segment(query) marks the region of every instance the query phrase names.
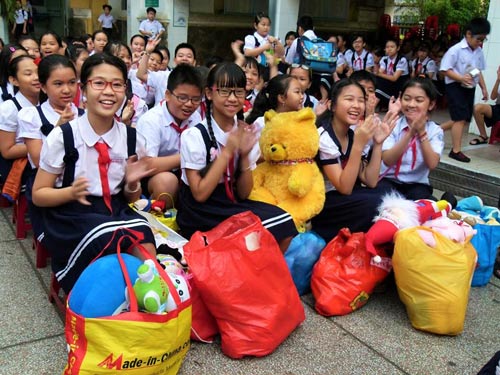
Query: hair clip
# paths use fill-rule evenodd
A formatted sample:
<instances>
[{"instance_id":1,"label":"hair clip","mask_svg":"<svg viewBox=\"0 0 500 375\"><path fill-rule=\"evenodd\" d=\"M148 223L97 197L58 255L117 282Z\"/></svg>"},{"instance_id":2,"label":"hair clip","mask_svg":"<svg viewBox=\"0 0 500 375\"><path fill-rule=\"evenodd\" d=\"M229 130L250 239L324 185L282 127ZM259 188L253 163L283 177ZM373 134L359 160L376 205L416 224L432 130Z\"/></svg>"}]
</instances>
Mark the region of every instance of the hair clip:
<instances>
[{"instance_id":1,"label":"hair clip","mask_svg":"<svg viewBox=\"0 0 500 375\"><path fill-rule=\"evenodd\" d=\"M267 92L266 91L265 95L268 100L269 98L269 93Z\"/></svg>"},{"instance_id":2,"label":"hair clip","mask_svg":"<svg viewBox=\"0 0 500 375\"><path fill-rule=\"evenodd\" d=\"M16 48L12 46L9 47L10 52L12 52L12 53L16 51Z\"/></svg>"}]
</instances>

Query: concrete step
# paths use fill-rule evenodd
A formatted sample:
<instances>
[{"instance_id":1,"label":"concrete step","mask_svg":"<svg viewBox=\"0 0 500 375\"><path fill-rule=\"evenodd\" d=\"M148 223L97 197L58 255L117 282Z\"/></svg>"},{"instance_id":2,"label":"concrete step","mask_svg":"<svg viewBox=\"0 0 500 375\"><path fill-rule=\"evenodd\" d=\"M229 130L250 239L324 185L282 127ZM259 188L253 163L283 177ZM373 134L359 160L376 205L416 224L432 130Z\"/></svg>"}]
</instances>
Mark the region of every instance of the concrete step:
<instances>
[{"instance_id":1,"label":"concrete step","mask_svg":"<svg viewBox=\"0 0 500 375\"><path fill-rule=\"evenodd\" d=\"M497 207L499 203L500 189L500 177L472 170L469 170L441 161L437 168L430 173L430 179L432 186L436 189L453 193L456 197L466 197L474 195L481 197L485 205Z\"/></svg>"}]
</instances>

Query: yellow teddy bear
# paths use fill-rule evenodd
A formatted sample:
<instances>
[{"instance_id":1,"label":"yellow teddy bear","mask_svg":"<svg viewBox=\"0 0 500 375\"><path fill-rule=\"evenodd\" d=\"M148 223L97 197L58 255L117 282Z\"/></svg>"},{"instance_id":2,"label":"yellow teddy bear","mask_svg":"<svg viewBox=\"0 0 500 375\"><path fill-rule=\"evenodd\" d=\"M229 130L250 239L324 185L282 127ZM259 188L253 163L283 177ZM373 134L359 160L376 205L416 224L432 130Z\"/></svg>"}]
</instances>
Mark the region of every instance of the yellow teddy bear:
<instances>
[{"instance_id":1,"label":"yellow teddy bear","mask_svg":"<svg viewBox=\"0 0 500 375\"><path fill-rule=\"evenodd\" d=\"M314 159L318 151L319 145L319 136L315 123L315 114L311 108L305 108L297 112L277 113L273 110L265 113L265 124L260 139L260 149L265 161L257 166L253 173L253 189L249 198L279 206L291 214L299 231L304 231L306 222L319 213L323 207L325 199L325 189L323 177Z\"/></svg>"}]
</instances>

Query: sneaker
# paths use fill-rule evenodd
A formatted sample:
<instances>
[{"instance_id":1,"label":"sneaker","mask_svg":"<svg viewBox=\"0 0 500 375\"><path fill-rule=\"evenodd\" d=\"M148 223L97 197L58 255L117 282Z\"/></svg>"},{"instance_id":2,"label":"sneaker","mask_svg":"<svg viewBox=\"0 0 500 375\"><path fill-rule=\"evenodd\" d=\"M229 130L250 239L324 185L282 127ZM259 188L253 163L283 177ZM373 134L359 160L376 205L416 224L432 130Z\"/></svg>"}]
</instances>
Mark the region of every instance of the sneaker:
<instances>
[{"instance_id":1,"label":"sneaker","mask_svg":"<svg viewBox=\"0 0 500 375\"><path fill-rule=\"evenodd\" d=\"M460 151L455 153L452 149L449 154L449 157L456 160L460 162L464 162L466 163L470 162L471 159L464 154Z\"/></svg>"}]
</instances>

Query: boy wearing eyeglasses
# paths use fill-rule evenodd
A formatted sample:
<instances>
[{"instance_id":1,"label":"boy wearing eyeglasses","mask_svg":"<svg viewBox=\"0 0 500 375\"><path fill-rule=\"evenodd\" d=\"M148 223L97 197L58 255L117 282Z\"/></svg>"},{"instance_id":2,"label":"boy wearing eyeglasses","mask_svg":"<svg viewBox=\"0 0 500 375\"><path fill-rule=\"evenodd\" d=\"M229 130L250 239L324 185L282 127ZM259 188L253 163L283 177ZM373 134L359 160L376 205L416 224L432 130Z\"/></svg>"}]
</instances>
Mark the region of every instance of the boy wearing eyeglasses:
<instances>
[{"instance_id":1,"label":"boy wearing eyeglasses","mask_svg":"<svg viewBox=\"0 0 500 375\"><path fill-rule=\"evenodd\" d=\"M168 193L175 200L179 187L178 173L180 165L180 136L183 131L201 122L201 118L197 110L202 100L202 82L199 74L193 66L182 64L172 70L169 76L165 99L142 116L138 121L137 130L146 139L147 149L147 155L153 157L152 165L154 169L153 173L141 182L144 192L148 192L152 199L158 199L161 195L167 199L168 195L162 193ZM166 200L166 207L171 206L173 202Z\"/></svg>"},{"instance_id":2,"label":"boy wearing eyeglasses","mask_svg":"<svg viewBox=\"0 0 500 375\"><path fill-rule=\"evenodd\" d=\"M473 112L474 99L476 86L478 83L482 91L483 100L488 100L488 92L481 72L486 67L484 55L481 46L486 41L486 37L490 32L490 24L488 20L484 18L473 18L465 28L465 34L463 39L458 43L449 48L443 57L440 67L440 71L445 75L445 88L451 120L442 125L443 130L451 129L452 143L452 149L450 150L449 157L460 162L470 162L471 159L461 152L461 147L463 130L466 122L470 122Z\"/></svg>"}]
</instances>

